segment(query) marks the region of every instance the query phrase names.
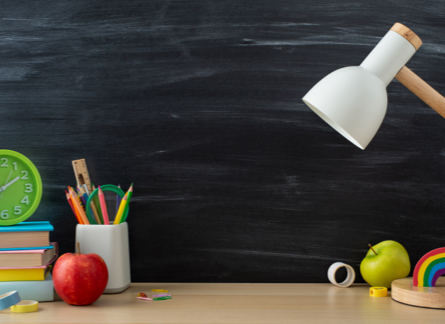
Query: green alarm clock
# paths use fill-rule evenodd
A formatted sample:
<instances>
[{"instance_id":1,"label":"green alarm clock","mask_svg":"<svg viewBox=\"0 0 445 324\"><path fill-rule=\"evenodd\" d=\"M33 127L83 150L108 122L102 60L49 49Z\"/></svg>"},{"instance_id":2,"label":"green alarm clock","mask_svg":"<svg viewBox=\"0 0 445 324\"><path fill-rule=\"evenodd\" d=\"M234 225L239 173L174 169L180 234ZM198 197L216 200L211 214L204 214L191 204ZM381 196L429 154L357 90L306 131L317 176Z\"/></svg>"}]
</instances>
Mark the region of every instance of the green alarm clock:
<instances>
[{"instance_id":1,"label":"green alarm clock","mask_svg":"<svg viewBox=\"0 0 445 324\"><path fill-rule=\"evenodd\" d=\"M10 150L0 149L0 226L14 225L25 220L33 214L37 208L41 200L42 194L42 181L39 172L33 163L25 156L17 152Z\"/></svg>"}]
</instances>

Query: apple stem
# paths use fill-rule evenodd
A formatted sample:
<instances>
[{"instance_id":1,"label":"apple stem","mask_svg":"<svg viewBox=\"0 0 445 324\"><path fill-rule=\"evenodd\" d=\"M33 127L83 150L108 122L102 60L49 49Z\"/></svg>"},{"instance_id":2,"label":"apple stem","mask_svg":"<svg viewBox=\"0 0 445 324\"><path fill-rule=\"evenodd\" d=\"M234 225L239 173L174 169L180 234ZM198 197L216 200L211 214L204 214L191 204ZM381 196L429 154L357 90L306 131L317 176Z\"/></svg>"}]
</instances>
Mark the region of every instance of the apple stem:
<instances>
[{"instance_id":1,"label":"apple stem","mask_svg":"<svg viewBox=\"0 0 445 324\"><path fill-rule=\"evenodd\" d=\"M77 242L77 249L79 254L81 254L80 248L80 244L81 243Z\"/></svg>"},{"instance_id":2,"label":"apple stem","mask_svg":"<svg viewBox=\"0 0 445 324\"><path fill-rule=\"evenodd\" d=\"M375 251L371 245L372 244L368 244L368 245L372 251L373 251L375 255L378 255Z\"/></svg>"}]
</instances>

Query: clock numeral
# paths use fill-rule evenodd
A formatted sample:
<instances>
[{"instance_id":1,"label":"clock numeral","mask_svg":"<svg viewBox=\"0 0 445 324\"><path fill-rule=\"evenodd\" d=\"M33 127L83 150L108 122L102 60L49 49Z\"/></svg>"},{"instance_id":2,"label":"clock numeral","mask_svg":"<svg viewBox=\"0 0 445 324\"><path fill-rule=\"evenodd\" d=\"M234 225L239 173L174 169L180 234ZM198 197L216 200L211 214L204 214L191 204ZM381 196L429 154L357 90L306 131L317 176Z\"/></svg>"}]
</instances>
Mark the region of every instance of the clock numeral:
<instances>
[{"instance_id":1,"label":"clock numeral","mask_svg":"<svg viewBox=\"0 0 445 324\"><path fill-rule=\"evenodd\" d=\"M22 180L26 180L29 179L28 176L28 172L24 170L20 172L23 174L24 174L21 178Z\"/></svg>"},{"instance_id":2,"label":"clock numeral","mask_svg":"<svg viewBox=\"0 0 445 324\"><path fill-rule=\"evenodd\" d=\"M17 171L17 162L14 162L12 163L14 167L13 166L14 171Z\"/></svg>"},{"instance_id":3,"label":"clock numeral","mask_svg":"<svg viewBox=\"0 0 445 324\"><path fill-rule=\"evenodd\" d=\"M27 195L25 196L24 197L21 201L22 205L23 204L29 205L29 199Z\"/></svg>"},{"instance_id":4,"label":"clock numeral","mask_svg":"<svg viewBox=\"0 0 445 324\"><path fill-rule=\"evenodd\" d=\"M14 209L14 214L17 215L21 214L21 206L15 206Z\"/></svg>"},{"instance_id":5,"label":"clock numeral","mask_svg":"<svg viewBox=\"0 0 445 324\"><path fill-rule=\"evenodd\" d=\"M2 163L0 165L2 167L8 167L8 159L6 158L1 158L0 161L2 161Z\"/></svg>"},{"instance_id":6,"label":"clock numeral","mask_svg":"<svg viewBox=\"0 0 445 324\"><path fill-rule=\"evenodd\" d=\"M0 212L0 217L3 219L8 219L9 217L8 210L4 210Z\"/></svg>"},{"instance_id":7,"label":"clock numeral","mask_svg":"<svg viewBox=\"0 0 445 324\"><path fill-rule=\"evenodd\" d=\"M25 186L26 187L25 192L27 193L31 193L33 191L32 184L28 183L26 183Z\"/></svg>"}]
</instances>

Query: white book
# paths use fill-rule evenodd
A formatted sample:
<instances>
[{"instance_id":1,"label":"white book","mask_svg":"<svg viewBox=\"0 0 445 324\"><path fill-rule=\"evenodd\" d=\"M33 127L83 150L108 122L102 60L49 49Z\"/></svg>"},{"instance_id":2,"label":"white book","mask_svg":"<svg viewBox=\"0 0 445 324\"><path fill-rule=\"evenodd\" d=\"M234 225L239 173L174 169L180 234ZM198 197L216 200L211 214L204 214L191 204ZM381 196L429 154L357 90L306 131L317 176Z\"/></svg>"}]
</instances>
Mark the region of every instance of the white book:
<instances>
[{"instance_id":1,"label":"white book","mask_svg":"<svg viewBox=\"0 0 445 324\"><path fill-rule=\"evenodd\" d=\"M7 293L11 291L17 290L20 296L21 300L32 300L40 302L49 301L54 301L54 288L53 283L52 276L49 271L45 279L46 280L36 281L6 281L0 282L0 295Z\"/></svg>"}]
</instances>

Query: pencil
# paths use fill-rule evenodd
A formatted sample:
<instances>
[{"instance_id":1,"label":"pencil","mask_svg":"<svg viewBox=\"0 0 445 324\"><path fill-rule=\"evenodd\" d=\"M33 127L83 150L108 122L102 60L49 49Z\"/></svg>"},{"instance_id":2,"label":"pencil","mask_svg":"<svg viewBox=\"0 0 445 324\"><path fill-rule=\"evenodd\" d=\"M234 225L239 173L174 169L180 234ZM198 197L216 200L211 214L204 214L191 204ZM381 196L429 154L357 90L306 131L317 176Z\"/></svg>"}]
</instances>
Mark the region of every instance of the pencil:
<instances>
[{"instance_id":1,"label":"pencil","mask_svg":"<svg viewBox=\"0 0 445 324\"><path fill-rule=\"evenodd\" d=\"M126 221L127 217L128 217L128 213L129 205L132 195L133 191L133 183L132 183L129 190L128 191L127 203L126 204L125 209L122 215L123 215L123 219L122 219L121 223Z\"/></svg>"},{"instance_id":2,"label":"pencil","mask_svg":"<svg viewBox=\"0 0 445 324\"><path fill-rule=\"evenodd\" d=\"M85 208L87 208L86 204L87 204L89 194L87 193L88 191L87 186L85 185L81 186L78 186L78 190L80 194L81 194L83 198L82 200L84 204L85 212L87 209ZM96 209L95 205L92 203L89 204L90 211L94 217L95 220L97 224L101 224L101 222Z\"/></svg>"},{"instance_id":3,"label":"pencil","mask_svg":"<svg viewBox=\"0 0 445 324\"><path fill-rule=\"evenodd\" d=\"M82 207L81 207L79 199L77 195L71 187L69 187L69 191L71 200L73 204L84 224L89 224L89 222L85 213Z\"/></svg>"},{"instance_id":4,"label":"pencil","mask_svg":"<svg viewBox=\"0 0 445 324\"><path fill-rule=\"evenodd\" d=\"M82 211L78 211L81 216L84 215L87 221L85 224L96 224L96 223L93 217L89 216L88 215L86 212L86 202L87 198L82 197L83 190L82 187L78 187L79 192L77 194L76 191L73 189L75 188L67 187L72 191L73 195L73 198L74 200L79 202L80 203L80 207Z\"/></svg>"},{"instance_id":5,"label":"pencil","mask_svg":"<svg viewBox=\"0 0 445 324\"><path fill-rule=\"evenodd\" d=\"M70 198L70 197L69 193L65 190L66 196L66 198L76 218L79 224L83 224L83 221L82 220L75 209Z\"/></svg>"},{"instance_id":6,"label":"pencil","mask_svg":"<svg viewBox=\"0 0 445 324\"><path fill-rule=\"evenodd\" d=\"M117 216L121 202L122 199L121 198L119 194L117 194L116 197L116 210L115 208L116 216ZM119 189L121 189L120 183L118 186Z\"/></svg>"},{"instance_id":7,"label":"pencil","mask_svg":"<svg viewBox=\"0 0 445 324\"><path fill-rule=\"evenodd\" d=\"M122 216L123 213L125 209L125 207L127 203L128 191L123 198L120 205L117 213L113 224L116 225L120 223Z\"/></svg>"},{"instance_id":8,"label":"pencil","mask_svg":"<svg viewBox=\"0 0 445 324\"><path fill-rule=\"evenodd\" d=\"M100 186L98 188L98 194L101 208L103 219L105 225L109 225L109 220L107 208L104 195L102 190Z\"/></svg>"},{"instance_id":9,"label":"pencil","mask_svg":"<svg viewBox=\"0 0 445 324\"><path fill-rule=\"evenodd\" d=\"M85 199L85 194L82 187L78 185L77 188L77 192L82 202L82 205L85 211L86 211L86 207L87 197Z\"/></svg>"},{"instance_id":10,"label":"pencil","mask_svg":"<svg viewBox=\"0 0 445 324\"><path fill-rule=\"evenodd\" d=\"M100 221L99 224L104 224L104 222L101 211L100 207L100 203L98 198L97 195L95 195L92 200L92 203L95 207L95 209L99 218ZM92 186L92 190L91 193L93 193L96 189L93 183L90 185Z\"/></svg>"},{"instance_id":11,"label":"pencil","mask_svg":"<svg viewBox=\"0 0 445 324\"><path fill-rule=\"evenodd\" d=\"M86 184L83 184L84 189L87 195L88 195L89 197L90 193Z\"/></svg>"},{"instance_id":12,"label":"pencil","mask_svg":"<svg viewBox=\"0 0 445 324\"><path fill-rule=\"evenodd\" d=\"M93 201L90 202L90 207L95 219L98 224L101 224L101 220L99 216L98 212L96 208L96 206L95 206Z\"/></svg>"}]
</instances>

